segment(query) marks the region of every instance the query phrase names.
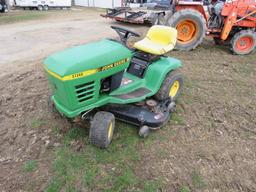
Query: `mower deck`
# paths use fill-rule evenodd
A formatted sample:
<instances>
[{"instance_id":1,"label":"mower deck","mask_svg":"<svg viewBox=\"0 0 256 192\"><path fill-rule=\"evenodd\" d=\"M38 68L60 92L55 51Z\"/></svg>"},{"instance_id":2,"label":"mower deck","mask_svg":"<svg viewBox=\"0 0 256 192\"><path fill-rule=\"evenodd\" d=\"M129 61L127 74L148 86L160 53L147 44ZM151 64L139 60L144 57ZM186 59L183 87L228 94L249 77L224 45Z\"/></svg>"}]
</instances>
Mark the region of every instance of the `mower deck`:
<instances>
[{"instance_id":1,"label":"mower deck","mask_svg":"<svg viewBox=\"0 0 256 192\"><path fill-rule=\"evenodd\" d=\"M148 62L142 63L136 59L133 65L132 61L129 69L125 72L123 74L120 87L115 90L111 92L103 92L95 102L91 102L89 101L94 100L94 96L86 101L88 104L82 107L75 109L69 110L66 106L59 102L55 95L52 96L52 99L55 105L59 112L70 118L72 118L84 113L85 112L94 108L102 106L111 103L125 104L134 103L141 101L154 95L160 87L161 83L166 75L166 71L170 71L170 68L175 69L181 66L180 61L176 59L164 57L162 57L153 59L154 63ZM85 86L91 86L90 84ZM133 58L137 59L136 57Z\"/></svg>"},{"instance_id":2,"label":"mower deck","mask_svg":"<svg viewBox=\"0 0 256 192\"><path fill-rule=\"evenodd\" d=\"M122 105L116 104L108 105L102 108L102 110L103 110L113 113L117 119L140 127L147 125L146 126L150 127L150 129L155 129L159 128L165 124L169 119L171 116L171 114L175 107L175 103L170 101L171 100L165 100L167 101L160 102L155 106L154 107L150 107L144 104L145 103L140 103L136 105L132 104Z\"/></svg>"}]
</instances>

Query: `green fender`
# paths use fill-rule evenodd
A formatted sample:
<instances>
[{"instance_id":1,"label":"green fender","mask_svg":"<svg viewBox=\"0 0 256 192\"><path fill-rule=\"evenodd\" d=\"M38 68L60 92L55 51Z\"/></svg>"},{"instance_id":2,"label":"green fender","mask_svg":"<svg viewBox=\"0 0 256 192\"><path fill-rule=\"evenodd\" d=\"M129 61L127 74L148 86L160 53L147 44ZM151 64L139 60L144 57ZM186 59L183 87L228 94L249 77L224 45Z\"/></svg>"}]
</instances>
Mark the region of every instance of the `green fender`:
<instances>
[{"instance_id":1,"label":"green fender","mask_svg":"<svg viewBox=\"0 0 256 192\"><path fill-rule=\"evenodd\" d=\"M173 58L166 57L162 57L162 58L149 66L147 70L146 74L144 78L146 82L145 81L145 86L148 88L152 91L152 95L156 93L160 89L161 85L167 74L171 71L175 70L180 67L182 66L181 61L177 59Z\"/></svg>"}]
</instances>

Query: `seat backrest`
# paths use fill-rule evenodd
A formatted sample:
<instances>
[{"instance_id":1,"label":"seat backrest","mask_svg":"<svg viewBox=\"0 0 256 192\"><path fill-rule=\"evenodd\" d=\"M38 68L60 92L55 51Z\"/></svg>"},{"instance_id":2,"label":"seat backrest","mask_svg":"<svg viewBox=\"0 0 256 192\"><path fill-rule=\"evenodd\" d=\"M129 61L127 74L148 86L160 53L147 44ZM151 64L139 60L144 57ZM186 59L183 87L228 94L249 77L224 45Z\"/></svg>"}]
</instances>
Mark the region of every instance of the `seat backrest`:
<instances>
[{"instance_id":1,"label":"seat backrest","mask_svg":"<svg viewBox=\"0 0 256 192\"><path fill-rule=\"evenodd\" d=\"M173 44L175 46L177 39L177 30L174 28L166 26L158 25L153 25L149 30L146 36L148 38L152 41L158 43L165 45Z\"/></svg>"}]
</instances>

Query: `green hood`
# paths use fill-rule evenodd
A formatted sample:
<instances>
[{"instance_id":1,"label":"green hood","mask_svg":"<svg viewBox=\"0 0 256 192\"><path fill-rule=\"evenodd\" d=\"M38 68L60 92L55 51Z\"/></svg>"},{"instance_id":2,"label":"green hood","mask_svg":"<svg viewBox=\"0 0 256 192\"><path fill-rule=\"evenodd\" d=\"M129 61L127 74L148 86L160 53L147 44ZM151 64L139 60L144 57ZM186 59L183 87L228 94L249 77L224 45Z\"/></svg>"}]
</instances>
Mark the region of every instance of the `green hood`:
<instances>
[{"instance_id":1,"label":"green hood","mask_svg":"<svg viewBox=\"0 0 256 192\"><path fill-rule=\"evenodd\" d=\"M62 77L68 75L92 69L100 68L101 67L123 59L131 57L131 51L127 48L121 44L112 40L104 39L104 40L70 48L54 54L46 58L44 62L45 67L52 72Z\"/></svg>"}]
</instances>

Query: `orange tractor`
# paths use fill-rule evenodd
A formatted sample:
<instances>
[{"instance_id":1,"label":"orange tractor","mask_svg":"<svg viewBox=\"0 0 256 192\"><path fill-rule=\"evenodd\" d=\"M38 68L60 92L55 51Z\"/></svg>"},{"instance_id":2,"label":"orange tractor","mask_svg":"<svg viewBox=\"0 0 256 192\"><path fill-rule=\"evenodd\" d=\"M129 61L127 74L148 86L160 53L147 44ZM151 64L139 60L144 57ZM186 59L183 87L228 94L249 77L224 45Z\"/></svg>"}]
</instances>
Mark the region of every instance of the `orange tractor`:
<instances>
[{"instance_id":1,"label":"orange tractor","mask_svg":"<svg viewBox=\"0 0 256 192\"><path fill-rule=\"evenodd\" d=\"M220 1L218 0L206 7L200 4L196 5L180 4L180 0L176 2L174 7L175 13L165 20L168 22L165 24L175 27L178 31L178 41L175 48L182 50L192 50L200 44L205 35L212 36L216 44L229 44L232 51L236 54L247 54L253 51L256 45L256 0L234 0L226 2Z\"/></svg>"},{"instance_id":2,"label":"orange tractor","mask_svg":"<svg viewBox=\"0 0 256 192\"><path fill-rule=\"evenodd\" d=\"M196 48L202 41L205 35L212 36L216 44L226 44L230 45L232 52L238 54L247 54L251 52L255 49L256 41L256 0L176 0L171 0L168 7L152 10L143 10L135 11L127 7L112 9L108 9L106 14L102 14L103 17L110 18L117 21L141 24L151 23L152 25L156 24L172 26L176 28L178 32L178 40L175 48L179 50L184 50L188 51Z\"/></svg>"}]
</instances>

